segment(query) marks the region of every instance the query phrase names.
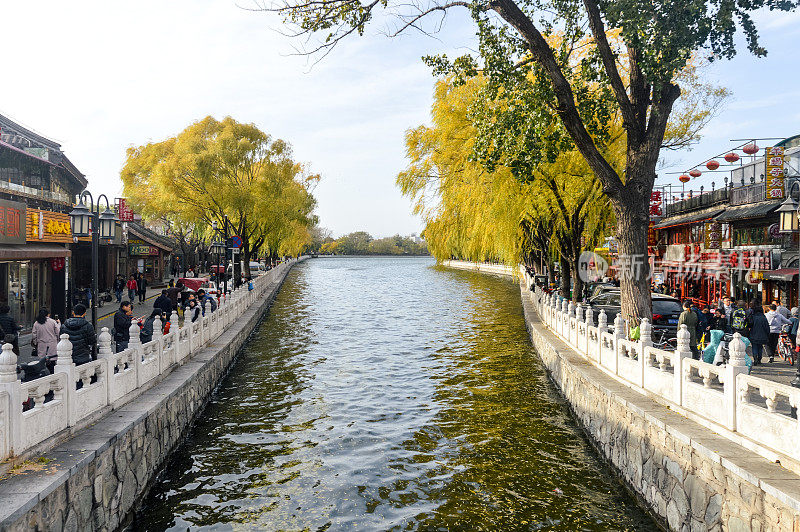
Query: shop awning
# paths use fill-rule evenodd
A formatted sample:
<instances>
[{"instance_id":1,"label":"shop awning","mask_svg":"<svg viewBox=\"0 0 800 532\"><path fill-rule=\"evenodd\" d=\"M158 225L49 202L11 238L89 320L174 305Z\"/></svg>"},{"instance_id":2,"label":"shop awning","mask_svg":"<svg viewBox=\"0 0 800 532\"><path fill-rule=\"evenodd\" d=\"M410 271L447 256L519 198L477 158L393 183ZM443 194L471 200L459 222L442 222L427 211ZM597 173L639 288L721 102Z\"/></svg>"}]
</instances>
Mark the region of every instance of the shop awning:
<instances>
[{"instance_id":1,"label":"shop awning","mask_svg":"<svg viewBox=\"0 0 800 532\"><path fill-rule=\"evenodd\" d=\"M788 281L792 281L794 277L798 275L799 272L797 268L784 268L782 269L763 271L763 278L767 280Z\"/></svg>"},{"instance_id":2,"label":"shop awning","mask_svg":"<svg viewBox=\"0 0 800 532\"><path fill-rule=\"evenodd\" d=\"M65 247L54 244L29 244L23 245L0 246L0 260L24 260L35 259L58 258L66 258L71 256L71 251Z\"/></svg>"},{"instance_id":3,"label":"shop awning","mask_svg":"<svg viewBox=\"0 0 800 532\"><path fill-rule=\"evenodd\" d=\"M709 219L719 214L724 211L724 207L720 206L711 207L666 218L655 224L654 228L659 229L691 223Z\"/></svg>"},{"instance_id":4,"label":"shop awning","mask_svg":"<svg viewBox=\"0 0 800 532\"><path fill-rule=\"evenodd\" d=\"M771 201L763 201L759 203L727 207L724 212L716 216L715 220L719 222L728 222L740 220L759 218L770 214L778 208L782 202L781 200L773 200Z\"/></svg>"}]
</instances>

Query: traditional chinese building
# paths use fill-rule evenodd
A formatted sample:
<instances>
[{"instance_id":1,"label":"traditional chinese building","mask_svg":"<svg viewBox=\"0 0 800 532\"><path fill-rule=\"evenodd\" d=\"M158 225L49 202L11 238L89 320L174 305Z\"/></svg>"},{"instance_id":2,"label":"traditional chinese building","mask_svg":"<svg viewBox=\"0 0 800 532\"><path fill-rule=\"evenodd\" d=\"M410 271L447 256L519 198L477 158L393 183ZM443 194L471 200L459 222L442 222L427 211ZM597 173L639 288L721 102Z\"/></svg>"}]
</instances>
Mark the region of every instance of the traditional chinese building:
<instances>
[{"instance_id":1,"label":"traditional chinese building","mask_svg":"<svg viewBox=\"0 0 800 532\"><path fill-rule=\"evenodd\" d=\"M31 325L40 308L44 307L63 317L69 304L68 297L72 237L68 214L72 209L74 196L86 187L87 181L61 150L60 145L0 115L0 303L8 304L15 319L25 327Z\"/></svg>"}]
</instances>

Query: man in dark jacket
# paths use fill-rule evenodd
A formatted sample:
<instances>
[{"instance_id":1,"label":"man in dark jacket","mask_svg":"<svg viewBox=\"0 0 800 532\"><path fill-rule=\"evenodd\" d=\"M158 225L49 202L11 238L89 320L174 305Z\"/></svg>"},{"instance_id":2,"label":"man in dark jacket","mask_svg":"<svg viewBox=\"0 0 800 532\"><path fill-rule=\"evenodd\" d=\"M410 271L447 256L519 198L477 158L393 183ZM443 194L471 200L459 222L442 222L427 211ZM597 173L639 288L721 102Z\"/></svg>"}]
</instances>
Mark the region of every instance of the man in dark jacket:
<instances>
[{"instance_id":1,"label":"man in dark jacket","mask_svg":"<svg viewBox=\"0 0 800 532\"><path fill-rule=\"evenodd\" d=\"M73 307L73 316L65 321L61 326L60 333L69 335L69 339L72 344L72 360L77 365L91 362L93 358L92 354L96 340L96 335L94 329L90 323L85 318L86 308L83 304L78 304Z\"/></svg>"},{"instance_id":2,"label":"man in dark jacket","mask_svg":"<svg viewBox=\"0 0 800 532\"><path fill-rule=\"evenodd\" d=\"M206 301L208 301L210 310L212 313L216 311L217 305L215 300L212 296L207 295L204 289L199 289L197 292L197 297L198 303L201 309L202 315L205 316L205 307Z\"/></svg>"},{"instance_id":3,"label":"man in dark jacket","mask_svg":"<svg viewBox=\"0 0 800 532\"><path fill-rule=\"evenodd\" d=\"M123 275L118 274L113 284L113 289L115 293L117 300L117 304L121 303L122 299L122 295L126 285L125 281L122 276Z\"/></svg>"},{"instance_id":4,"label":"man in dark jacket","mask_svg":"<svg viewBox=\"0 0 800 532\"><path fill-rule=\"evenodd\" d=\"M167 293L172 305L170 312L170 316L172 310L177 310L179 305L179 300L185 286L179 281L175 286L168 289Z\"/></svg>"},{"instance_id":5,"label":"man in dark jacket","mask_svg":"<svg viewBox=\"0 0 800 532\"><path fill-rule=\"evenodd\" d=\"M168 292L165 288L161 293L161 294L154 302L154 310L157 309L161 311L161 313L170 316L172 311L172 302L168 295Z\"/></svg>"},{"instance_id":6,"label":"man in dark jacket","mask_svg":"<svg viewBox=\"0 0 800 532\"><path fill-rule=\"evenodd\" d=\"M18 334L22 327L18 325L14 319L10 314L10 307L6 304L0 305L0 343L5 343L5 336L11 337L13 336L12 344L14 353L19 357L19 349Z\"/></svg>"},{"instance_id":7,"label":"man in dark jacket","mask_svg":"<svg viewBox=\"0 0 800 532\"><path fill-rule=\"evenodd\" d=\"M750 305L753 311L749 338L753 348L753 365L761 365L764 347L769 342L770 326L761 306L757 301L753 300Z\"/></svg>"},{"instance_id":8,"label":"man in dark jacket","mask_svg":"<svg viewBox=\"0 0 800 532\"><path fill-rule=\"evenodd\" d=\"M697 348L697 328L698 318L694 311L691 310L692 303L688 300L686 300L683 305L684 310L680 315L678 321L678 330L680 330L680 326L684 324L686 325L690 336L690 347L692 354L692 358L699 359L699 352Z\"/></svg>"},{"instance_id":9,"label":"man in dark jacket","mask_svg":"<svg viewBox=\"0 0 800 532\"><path fill-rule=\"evenodd\" d=\"M129 339L129 330L132 318L132 312L131 303L127 301L123 301L120 305L120 309L114 314L114 339L117 353L120 352L128 347Z\"/></svg>"}]
</instances>

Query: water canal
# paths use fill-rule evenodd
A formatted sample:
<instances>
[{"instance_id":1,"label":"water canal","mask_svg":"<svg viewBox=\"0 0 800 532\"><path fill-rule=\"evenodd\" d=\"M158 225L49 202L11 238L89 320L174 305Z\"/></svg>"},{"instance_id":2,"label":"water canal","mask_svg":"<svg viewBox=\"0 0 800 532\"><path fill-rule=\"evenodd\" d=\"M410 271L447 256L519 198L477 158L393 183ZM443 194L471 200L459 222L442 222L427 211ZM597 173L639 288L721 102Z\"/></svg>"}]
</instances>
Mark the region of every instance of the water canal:
<instances>
[{"instance_id":1,"label":"water canal","mask_svg":"<svg viewBox=\"0 0 800 532\"><path fill-rule=\"evenodd\" d=\"M291 271L272 309L149 494L132 527L137 530L184 530L191 528L287 530L465 530L653 530L657 526L635 502L588 445L538 361L526 334L517 284L507 279L434 267L431 258L327 258L305 262Z\"/></svg>"}]
</instances>

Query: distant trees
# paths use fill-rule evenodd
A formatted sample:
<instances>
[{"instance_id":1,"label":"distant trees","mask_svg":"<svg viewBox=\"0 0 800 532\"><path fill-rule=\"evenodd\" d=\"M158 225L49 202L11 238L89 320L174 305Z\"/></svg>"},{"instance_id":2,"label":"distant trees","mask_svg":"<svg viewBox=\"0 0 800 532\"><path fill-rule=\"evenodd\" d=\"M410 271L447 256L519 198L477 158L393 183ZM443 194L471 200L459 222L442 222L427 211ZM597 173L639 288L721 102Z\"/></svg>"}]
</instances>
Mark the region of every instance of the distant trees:
<instances>
[{"instance_id":1,"label":"distant trees","mask_svg":"<svg viewBox=\"0 0 800 532\"><path fill-rule=\"evenodd\" d=\"M363 231L358 231L343 236L335 240L329 237L324 240L315 251L324 254L351 255L428 255L427 244L423 241L416 242L414 238L397 235L385 238L375 239L368 233Z\"/></svg>"}]
</instances>

